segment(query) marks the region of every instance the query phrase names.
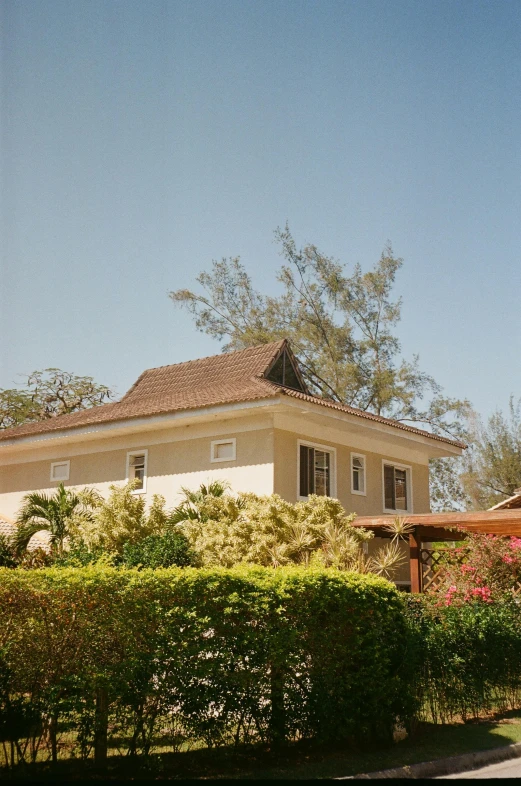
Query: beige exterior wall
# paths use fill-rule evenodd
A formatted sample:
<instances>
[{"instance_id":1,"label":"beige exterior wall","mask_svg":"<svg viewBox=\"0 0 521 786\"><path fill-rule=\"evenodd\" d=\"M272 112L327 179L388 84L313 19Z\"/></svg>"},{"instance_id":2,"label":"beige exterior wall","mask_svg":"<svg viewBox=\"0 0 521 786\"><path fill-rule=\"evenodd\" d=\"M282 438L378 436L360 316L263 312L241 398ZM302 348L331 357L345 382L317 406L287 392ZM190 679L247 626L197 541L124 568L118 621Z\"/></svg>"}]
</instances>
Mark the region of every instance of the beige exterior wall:
<instances>
[{"instance_id":1,"label":"beige exterior wall","mask_svg":"<svg viewBox=\"0 0 521 786\"><path fill-rule=\"evenodd\" d=\"M106 440L88 444L89 453L76 452L73 444L62 454L57 447L44 460L15 462L0 467L0 512L11 518L15 516L24 495L29 491L53 491L59 483L50 481L51 462L70 459L70 478L64 485L78 487L90 486L107 496L110 484L126 483L127 451L148 450L146 497L149 502L154 494L162 494L170 507L178 501L181 487L197 488L201 484L217 479L228 481L234 491L252 491L259 494L273 494L273 428L252 428L252 424L241 423L236 430L224 431L220 428L216 433L182 439L180 434L162 435L167 441L158 442L158 433L141 434L138 441L134 438L122 447L111 449L111 442ZM210 461L211 440L236 438L236 460L214 463Z\"/></svg>"},{"instance_id":2,"label":"beige exterior wall","mask_svg":"<svg viewBox=\"0 0 521 786\"><path fill-rule=\"evenodd\" d=\"M336 496L348 512L353 512L359 515L380 515L384 513L382 460L410 466L412 500L412 513L430 513L429 488L429 468L427 463L421 464L403 460L403 456L397 457L390 453L380 454L361 450L360 447L353 448L330 441L313 439L292 432L276 429L274 438L275 448L275 477L274 488L276 493L290 501L297 501L298 488L297 467L298 441L301 440L309 444L317 443L330 448L335 452L336 462ZM366 496L351 493L351 452L364 455L366 462Z\"/></svg>"}]
</instances>

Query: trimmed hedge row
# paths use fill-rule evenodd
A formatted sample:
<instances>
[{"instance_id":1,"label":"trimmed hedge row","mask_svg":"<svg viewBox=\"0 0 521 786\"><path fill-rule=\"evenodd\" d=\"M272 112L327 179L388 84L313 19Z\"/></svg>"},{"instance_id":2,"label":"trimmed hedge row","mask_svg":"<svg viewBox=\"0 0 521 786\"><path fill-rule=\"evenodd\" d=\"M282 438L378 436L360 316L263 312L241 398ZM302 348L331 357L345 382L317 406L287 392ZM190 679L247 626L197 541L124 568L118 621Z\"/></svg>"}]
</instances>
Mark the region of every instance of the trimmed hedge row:
<instances>
[{"instance_id":1,"label":"trimmed hedge row","mask_svg":"<svg viewBox=\"0 0 521 786\"><path fill-rule=\"evenodd\" d=\"M402 597L386 580L331 570L271 569L266 568L130 570L93 566L80 569L0 570L0 738L13 763L18 759L34 760L44 753L55 760L62 754L103 759L109 749L132 754L147 753L157 745L174 751L193 743L211 746L258 741L274 743L301 738L332 739L390 739L397 720L407 724L417 709L410 681L410 634Z\"/></svg>"},{"instance_id":2,"label":"trimmed hedge row","mask_svg":"<svg viewBox=\"0 0 521 786\"><path fill-rule=\"evenodd\" d=\"M521 707L521 609L518 600L493 603L474 602L451 606L441 605L438 596L408 596L406 600L410 625L410 633L415 642L417 668L416 681L418 700L423 716L436 722L447 722L457 718L476 718L490 711L504 711Z\"/></svg>"}]
</instances>

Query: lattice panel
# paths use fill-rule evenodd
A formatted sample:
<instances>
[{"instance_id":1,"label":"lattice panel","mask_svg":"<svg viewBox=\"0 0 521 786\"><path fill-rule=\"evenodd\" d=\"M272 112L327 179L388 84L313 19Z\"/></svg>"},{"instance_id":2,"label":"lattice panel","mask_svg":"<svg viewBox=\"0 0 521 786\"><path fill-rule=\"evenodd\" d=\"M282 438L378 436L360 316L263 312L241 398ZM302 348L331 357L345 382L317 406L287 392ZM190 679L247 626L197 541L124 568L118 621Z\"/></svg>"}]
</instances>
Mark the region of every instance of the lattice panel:
<instances>
[{"instance_id":1,"label":"lattice panel","mask_svg":"<svg viewBox=\"0 0 521 786\"><path fill-rule=\"evenodd\" d=\"M444 576L446 569L442 562L442 554L440 549L435 550L422 548L420 552L420 558L422 570L422 584L421 591L425 592L429 591L434 592L438 590Z\"/></svg>"}]
</instances>

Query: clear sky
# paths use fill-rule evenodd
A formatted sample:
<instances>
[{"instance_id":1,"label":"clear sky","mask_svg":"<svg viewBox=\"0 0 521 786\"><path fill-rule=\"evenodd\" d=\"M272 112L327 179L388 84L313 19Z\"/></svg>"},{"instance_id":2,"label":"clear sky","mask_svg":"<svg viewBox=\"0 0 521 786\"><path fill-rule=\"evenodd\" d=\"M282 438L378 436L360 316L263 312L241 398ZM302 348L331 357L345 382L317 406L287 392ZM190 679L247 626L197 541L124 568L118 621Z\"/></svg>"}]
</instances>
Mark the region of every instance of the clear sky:
<instances>
[{"instance_id":1,"label":"clear sky","mask_svg":"<svg viewBox=\"0 0 521 786\"><path fill-rule=\"evenodd\" d=\"M419 352L421 365L453 396L468 397L484 415L507 405L509 394L521 395L521 0L77 0L6 0L1 4L0 207L0 387L10 387L19 374L54 365L99 380L123 393L143 369L216 353L220 345L195 331L189 317L178 311L167 297L168 290L192 286L196 274L218 257L239 255L259 286L274 291L274 272L280 263L272 232L287 221L299 245L309 242L348 264L373 265L388 239L405 262L395 289L404 299L400 336L405 357Z\"/></svg>"}]
</instances>

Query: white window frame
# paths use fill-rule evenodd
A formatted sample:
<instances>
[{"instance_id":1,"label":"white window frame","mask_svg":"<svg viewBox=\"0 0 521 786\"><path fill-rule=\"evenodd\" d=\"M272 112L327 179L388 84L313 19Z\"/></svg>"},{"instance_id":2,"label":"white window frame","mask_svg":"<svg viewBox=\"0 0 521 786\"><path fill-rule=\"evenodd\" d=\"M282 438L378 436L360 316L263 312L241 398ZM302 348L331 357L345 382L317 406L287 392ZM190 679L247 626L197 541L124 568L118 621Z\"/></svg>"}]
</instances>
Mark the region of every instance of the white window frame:
<instances>
[{"instance_id":1,"label":"white window frame","mask_svg":"<svg viewBox=\"0 0 521 786\"><path fill-rule=\"evenodd\" d=\"M132 494L136 495L145 494L147 489L148 469L148 449L131 450L127 452L126 461L126 483L130 483L130 459L135 456L144 456L144 469L143 488L133 490Z\"/></svg>"},{"instance_id":2,"label":"white window frame","mask_svg":"<svg viewBox=\"0 0 521 786\"><path fill-rule=\"evenodd\" d=\"M53 462L51 464L50 474L50 478L51 482L56 482L60 483L69 480L70 476L70 460L61 461ZM66 466L67 468L66 473L66 477L61 478L57 478L53 477L54 468L58 466Z\"/></svg>"},{"instance_id":3,"label":"white window frame","mask_svg":"<svg viewBox=\"0 0 521 786\"><path fill-rule=\"evenodd\" d=\"M382 471L381 475L382 479L382 496L383 512L398 515L407 515L413 513L413 478L412 467L392 460L393 459L382 459ZM408 508L407 510L399 509L387 509L385 506L385 486L384 467L386 465L394 467L394 468L406 471L406 480L407 502Z\"/></svg>"},{"instance_id":4,"label":"white window frame","mask_svg":"<svg viewBox=\"0 0 521 786\"><path fill-rule=\"evenodd\" d=\"M236 460L236 438L230 438L224 439L211 441L210 458L210 462L213 463L231 462ZM219 458L215 454L215 448L218 446L225 444L232 444L232 457Z\"/></svg>"},{"instance_id":5,"label":"white window frame","mask_svg":"<svg viewBox=\"0 0 521 786\"><path fill-rule=\"evenodd\" d=\"M355 495L367 496L367 483L366 460L366 455L352 452L350 455L350 467L351 489L351 493ZM353 458L357 458L362 461L363 469L363 491L357 490L354 489L353 480Z\"/></svg>"},{"instance_id":6,"label":"white window frame","mask_svg":"<svg viewBox=\"0 0 521 786\"><path fill-rule=\"evenodd\" d=\"M331 457L330 468L331 473L330 482L330 498L337 498L337 457L336 448L331 446L312 442L311 441L298 439L297 442L297 474L296 497L298 501L306 501L309 497L300 495L300 447L302 445L324 451L330 453Z\"/></svg>"}]
</instances>

